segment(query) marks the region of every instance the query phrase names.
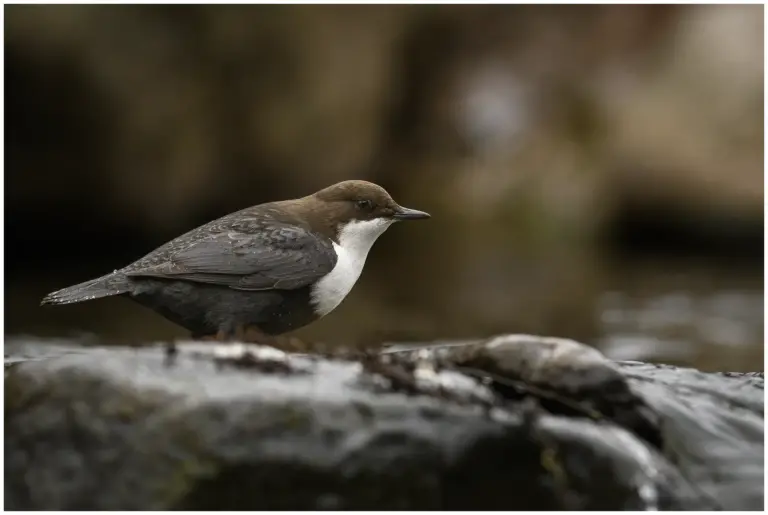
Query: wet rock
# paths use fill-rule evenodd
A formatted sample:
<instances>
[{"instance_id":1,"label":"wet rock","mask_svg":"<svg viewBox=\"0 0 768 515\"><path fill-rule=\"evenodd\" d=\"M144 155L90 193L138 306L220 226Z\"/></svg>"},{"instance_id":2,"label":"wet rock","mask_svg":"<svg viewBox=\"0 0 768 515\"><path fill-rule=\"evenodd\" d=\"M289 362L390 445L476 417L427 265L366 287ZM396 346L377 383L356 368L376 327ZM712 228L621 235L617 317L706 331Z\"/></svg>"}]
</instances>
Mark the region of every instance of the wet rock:
<instances>
[{"instance_id":1,"label":"wet rock","mask_svg":"<svg viewBox=\"0 0 768 515\"><path fill-rule=\"evenodd\" d=\"M506 398L536 397L549 411L600 420L606 418L632 431L656 446L661 445L656 414L650 410L642 398L633 393L617 366L595 349L569 339L540 337L529 335L503 335L478 344L450 348L443 352L442 359L467 374L486 376L494 388Z\"/></svg>"},{"instance_id":2,"label":"wet rock","mask_svg":"<svg viewBox=\"0 0 768 515\"><path fill-rule=\"evenodd\" d=\"M684 475L694 483L720 508L760 510L764 504L764 379L762 373L743 373L709 374L692 369L632 362L623 362L622 372L634 391L643 398L660 417L659 427L665 453Z\"/></svg>"},{"instance_id":3,"label":"wet rock","mask_svg":"<svg viewBox=\"0 0 768 515\"><path fill-rule=\"evenodd\" d=\"M71 342L22 339L6 342L5 403L5 498L8 509L658 509L755 508L762 505L762 403L762 376L724 376L632 363L611 363L577 342L528 336L506 336L472 344L395 352L335 355L290 354L271 348L238 344L222 346L192 342L137 348L80 347ZM615 411L642 411L646 426L660 441L650 439Z\"/></svg>"}]
</instances>

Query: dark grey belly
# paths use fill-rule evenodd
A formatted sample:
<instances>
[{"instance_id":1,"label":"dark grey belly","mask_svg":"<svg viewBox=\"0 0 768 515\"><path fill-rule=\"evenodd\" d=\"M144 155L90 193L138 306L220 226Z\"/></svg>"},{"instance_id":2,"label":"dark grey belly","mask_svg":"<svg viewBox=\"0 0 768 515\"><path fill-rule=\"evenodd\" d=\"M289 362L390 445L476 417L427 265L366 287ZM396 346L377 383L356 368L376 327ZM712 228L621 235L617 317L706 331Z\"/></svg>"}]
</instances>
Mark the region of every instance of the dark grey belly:
<instances>
[{"instance_id":1,"label":"dark grey belly","mask_svg":"<svg viewBox=\"0 0 768 515\"><path fill-rule=\"evenodd\" d=\"M135 286L131 299L157 312L173 322L191 331L193 336L213 335L220 331L232 334L240 327L255 327L269 335L278 335L306 325L317 319L310 303L310 287L295 290L239 291L224 287L181 281L169 281L149 279L132 280Z\"/></svg>"}]
</instances>

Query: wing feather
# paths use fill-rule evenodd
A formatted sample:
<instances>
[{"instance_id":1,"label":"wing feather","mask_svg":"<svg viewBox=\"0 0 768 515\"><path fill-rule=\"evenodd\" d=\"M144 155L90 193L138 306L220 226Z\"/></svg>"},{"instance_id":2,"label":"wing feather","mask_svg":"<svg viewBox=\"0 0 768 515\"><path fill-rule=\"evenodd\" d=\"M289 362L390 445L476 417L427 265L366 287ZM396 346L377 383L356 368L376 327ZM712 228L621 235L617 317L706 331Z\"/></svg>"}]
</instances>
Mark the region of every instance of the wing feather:
<instances>
[{"instance_id":1,"label":"wing feather","mask_svg":"<svg viewBox=\"0 0 768 515\"><path fill-rule=\"evenodd\" d=\"M165 260L149 259L148 266L130 270L125 274L132 277L153 277L220 285L240 290L297 289L312 283L332 270L337 258L330 241L302 227L285 224L275 224L253 233L230 231L209 235L169 254Z\"/></svg>"}]
</instances>

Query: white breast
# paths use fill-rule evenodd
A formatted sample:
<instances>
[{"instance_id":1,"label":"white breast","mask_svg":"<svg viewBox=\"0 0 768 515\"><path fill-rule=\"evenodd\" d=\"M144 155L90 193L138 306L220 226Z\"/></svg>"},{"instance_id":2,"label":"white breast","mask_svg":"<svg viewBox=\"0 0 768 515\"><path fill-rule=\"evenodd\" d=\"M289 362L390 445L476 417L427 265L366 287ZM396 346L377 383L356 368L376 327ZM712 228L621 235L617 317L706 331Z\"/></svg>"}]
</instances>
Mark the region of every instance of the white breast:
<instances>
[{"instance_id":1,"label":"white breast","mask_svg":"<svg viewBox=\"0 0 768 515\"><path fill-rule=\"evenodd\" d=\"M334 243L334 248L338 257L336 264L332 271L314 285L312 291L312 299L316 313L320 316L325 316L338 306L354 286L361 273L369 251L376 240L391 224L392 220L380 218L366 221L352 221L345 226L340 233L338 244Z\"/></svg>"}]
</instances>

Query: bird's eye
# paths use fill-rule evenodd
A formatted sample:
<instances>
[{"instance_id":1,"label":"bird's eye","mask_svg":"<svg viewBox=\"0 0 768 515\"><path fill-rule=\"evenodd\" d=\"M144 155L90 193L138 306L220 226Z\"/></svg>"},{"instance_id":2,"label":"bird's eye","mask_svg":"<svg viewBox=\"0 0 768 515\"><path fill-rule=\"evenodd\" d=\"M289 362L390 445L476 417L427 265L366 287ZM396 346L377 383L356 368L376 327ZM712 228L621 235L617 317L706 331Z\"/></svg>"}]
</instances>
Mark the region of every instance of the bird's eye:
<instances>
[{"instance_id":1,"label":"bird's eye","mask_svg":"<svg viewBox=\"0 0 768 515\"><path fill-rule=\"evenodd\" d=\"M356 202L356 206L358 209L365 210L369 210L373 207L373 203L369 200L357 200Z\"/></svg>"}]
</instances>

